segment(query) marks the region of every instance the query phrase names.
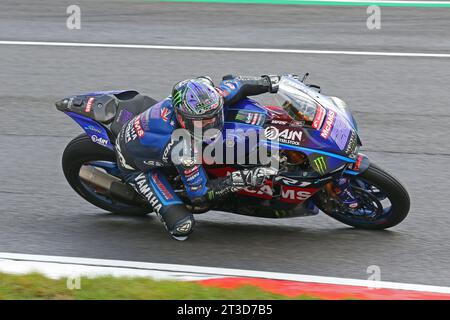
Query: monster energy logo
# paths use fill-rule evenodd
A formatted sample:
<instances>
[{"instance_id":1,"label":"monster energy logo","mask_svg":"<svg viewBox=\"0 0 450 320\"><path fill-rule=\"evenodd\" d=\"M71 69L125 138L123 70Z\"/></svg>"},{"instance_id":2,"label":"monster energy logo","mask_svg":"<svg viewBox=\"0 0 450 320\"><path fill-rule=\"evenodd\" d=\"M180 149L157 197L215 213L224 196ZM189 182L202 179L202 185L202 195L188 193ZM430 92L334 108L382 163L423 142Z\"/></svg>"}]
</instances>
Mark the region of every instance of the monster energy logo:
<instances>
[{"instance_id":1,"label":"monster energy logo","mask_svg":"<svg viewBox=\"0 0 450 320\"><path fill-rule=\"evenodd\" d=\"M239 121L246 121L248 117L248 115L243 113L239 113L237 114L235 119Z\"/></svg>"},{"instance_id":2,"label":"monster energy logo","mask_svg":"<svg viewBox=\"0 0 450 320\"><path fill-rule=\"evenodd\" d=\"M323 156L319 157L318 157L313 161L315 166L316 171L320 174L323 175L327 169L327 165Z\"/></svg>"},{"instance_id":3,"label":"monster energy logo","mask_svg":"<svg viewBox=\"0 0 450 320\"><path fill-rule=\"evenodd\" d=\"M184 94L180 91L179 91L175 92L175 93L173 97L173 103L174 105L179 104L182 102L182 94Z\"/></svg>"}]
</instances>

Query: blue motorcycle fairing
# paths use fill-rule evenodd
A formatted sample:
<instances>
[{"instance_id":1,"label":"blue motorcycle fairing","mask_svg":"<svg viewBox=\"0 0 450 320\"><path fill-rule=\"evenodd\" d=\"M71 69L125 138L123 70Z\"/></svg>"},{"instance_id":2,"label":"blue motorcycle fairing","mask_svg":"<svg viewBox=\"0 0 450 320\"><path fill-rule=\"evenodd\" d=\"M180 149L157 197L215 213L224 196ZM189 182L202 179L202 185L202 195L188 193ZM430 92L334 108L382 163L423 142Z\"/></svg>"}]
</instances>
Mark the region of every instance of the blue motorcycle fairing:
<instances>
[{"instance_id":1,"label":"blue motorcycle fairing","mask_svg":"<svg viewBox=\"0 0 450 320\"><path fill-rule=\"evenodd\" d=\"M225 111L229 111L234 110L252 112L261 113L267 115L267 110L256 101L250 98L246 98L241 100L235 104L231 106L225 106Z\"/></svg>"},{"instance_id":2,"label":"blue motorcycle fairing","mask_svg":"<svg viewBox=\"0 0 450 320\"><path fill-rule=\"evenodd\" d=\"M69 116L77 123L78 123L83 130L87 133L93 142L98 144L104 147L114 150L114 147L110 140L107 130L99 123L91 119L79 114L71 112L64 112Z\"/></svg>"},{"instance_id":3,"label":"blue motorcycle fairing","mask_svg":"<svg viewBox=\"0 0 450 320\"><path fill-rule=\"evenodd\" d=\"M343 150L339 149L335 140L331 139L325 140L320 137L321 131L306 127L302 127L302 145L292 145L284 143L275 144L266 139L259 141L257 145L248 145L246 152L251 152L261 145L270 149L274 147L280 150L289 150L298 151L306 154L314 169L322 175L333 171L340 168L349 163L354 163L356 160L348 156ZM230 138L235 139L235 143L246 143L245 136L240 136L236 134L230 136L226 131L227 129L236 130L243 130L244 132L250 129L259 132L265 129L262 125L254 125L246 123L241 123L241 121L232 121L229 119L224 126L223 139ZM268 115L267 109L261 106L255 100L246 98L242 100L236 105L226 108L226 112L238 110L241 112L259 113L267 117ZM336 110L336 119L341 113ZM330 130L333 131L334 127Z\"/></svg>"},{"instance_id":4,"label":"blue motorcycle fairing","mask_svg":"<svg viewBox=\"0 0 450 320\"><path fill-rule=\"evenodd\" d=\"M358 128L357 123L353 115L348 108L347 104L342 100L340 98L334 97L329 97L329 99L330 103L334 105L342 114L346 119L353 127L356 132L358 132Z\"/></svg>"},{"instance_id":5,"label":"blue motorcycle fairing","mask_svg":"<svg viewBox=\"0 0 450 320\"><path fill-rule=\"evenodd\" d=\"M260 142L269 148L269 149L274 148L281 150L287 150L298 151L304 153L308 158L313 169L321 175L325 175L343 167L347 164L356 162L355 160L350 158L339 155L331 152L299 146L295 146L281 143L275 144L268 140L265 140Z\"/></svg>"},{"instance_id":6,"label":"blue motorcycle fairing","mask_svg":"<svg viewBox=\"0 0 450 320\"><path fill-rule=\"evenodd\" d=\"M226 119L223 132L223 141L232 139L237 144L245 145L247 154L255 150L261 146L267 147L268 149L275 148L282 150L290 150L302 152L307 156L314 169L322 175L332 172L343 167L347 164L357 161L350 157L342 150L337 145L336 141L330 138L324 141L320 136L321 131L306 127L302 127L302 145L294 145L283 143L274 143L267 139L255 141L251 146L245 135L240 135L238 130L242 130L244 133L248 130L255 130L259 134L266 128L261 125L256 125L230 119ZM260 114L265 117L269 116L267 110L255 101L247 98L235 105L224 109L226 113L236 111ZM336 118L342 113L336 110Z\"/></svg>"},{"instance_id":7,"label":"blue motorcycle fairing","mask_svg":"<svg viewBox=\"0 0 450 320\"><path fill-rule=\"evenodd\" d=\"M347 168L344 172L344 174L355 175L353 176L359 175L366 171L369 167L371 162L369 158L364 154L360 153L358 153L357 160Z\"/></svg>"},{"instance_id":8,"label":"blue motorcycle fairing","mask_svg":"<svg viewBox=\"0 0 450 320\"><path fill-rule=\"evenodd\" d=\"M226 139L226 130L241 130L245 131L249 130L254 130L258 131L262 129L262 125L263 125L266 119L268 114L267 110L254 100L249 98L246 98L231 106L224 106L225 121L222 135L224 140Z\"/></svg>"},{"instance_id":9,"label":"blue motorcycle fairing","mask_svg":"<svg viewBox=\"0 0 450 320\"><path fill-rule=\"evenodd\" d=\"M238 161L238 154L235 152L236 146L247 155L256 151L258 147L259 143L258 135L262 129L268 115L267 110L254 100L249 98L246 98L231 106L224 106L225 119L224 126L222 130L222 137L224 157L224 161L233 159L234 163ZM233 158L227 155L231 140L233 143L233 150L232 148Z\"/></svg>"}]
</instances>

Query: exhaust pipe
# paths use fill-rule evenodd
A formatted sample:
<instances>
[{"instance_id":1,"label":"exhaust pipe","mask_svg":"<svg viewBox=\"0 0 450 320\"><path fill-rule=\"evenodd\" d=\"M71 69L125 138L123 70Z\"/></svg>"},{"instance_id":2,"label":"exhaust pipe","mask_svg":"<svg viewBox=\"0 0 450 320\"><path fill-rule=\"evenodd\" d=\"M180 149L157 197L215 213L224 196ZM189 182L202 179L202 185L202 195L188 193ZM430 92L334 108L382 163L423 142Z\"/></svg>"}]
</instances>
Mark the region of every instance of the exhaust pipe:
<instances>
[{"instance_id":1,"label":"exhaust pipe","mask_svg":"<svg viewBox=\"0 0 450 320\"><path fill-rule=\"evenodd\" d=\"M95 186L106 190L113 196L126 202L134 204L138 203L141 204L146 204L145 200L139 195L135 191L132 187L124 183L118 178L108 174L92 166L82 166L80 169L79 175L81 179Z\"/></svg>"},{"instance_id":2,"label":"exhaust pipe","mask_svg":"<svg viewBox=\"0 0 450 320\"><path fill-rule=\"evenodd\" d=\"M92 166L82 166L79 173L80 178L94 185L103 189L110 190L111 186L114 181L120 181L120 179L111 175L108 174Z\"/></svg>"}]
</instances>

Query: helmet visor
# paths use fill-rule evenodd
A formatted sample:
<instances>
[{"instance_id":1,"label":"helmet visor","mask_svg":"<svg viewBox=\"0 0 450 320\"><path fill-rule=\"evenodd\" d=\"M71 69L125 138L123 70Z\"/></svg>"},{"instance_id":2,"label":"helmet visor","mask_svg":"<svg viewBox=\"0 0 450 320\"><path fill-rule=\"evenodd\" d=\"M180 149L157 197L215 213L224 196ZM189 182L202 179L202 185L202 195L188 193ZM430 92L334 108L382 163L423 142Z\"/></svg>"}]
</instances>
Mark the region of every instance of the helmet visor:
<instances>
[{"instance_id":1,"label":"helmet visor","mask_svg":"<svg viewBox=\"0 0 450 320\"><path fill-rule=\"evenodd\" d=\"M223 127L224 123L224 118L223 109L218 113L211 117L201 119L195 118L184 118L184 126L194 137L199 138L203 140L203 138L210 135L207 131L213 129L221 131Z\"/></svg>"}]
</instances>

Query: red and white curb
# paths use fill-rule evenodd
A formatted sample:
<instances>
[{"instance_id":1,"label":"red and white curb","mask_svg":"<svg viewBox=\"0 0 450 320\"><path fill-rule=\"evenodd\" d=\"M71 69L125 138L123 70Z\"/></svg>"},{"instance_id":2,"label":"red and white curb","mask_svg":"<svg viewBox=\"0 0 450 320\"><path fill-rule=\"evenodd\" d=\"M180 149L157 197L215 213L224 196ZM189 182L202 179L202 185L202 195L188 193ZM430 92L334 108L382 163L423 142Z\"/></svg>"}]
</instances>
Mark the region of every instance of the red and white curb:
<instances>
[{"instance_id":1,"label":"red and white curb","mask_svg":"<svg viewBox=\"0 0 450 320\"><path fill-rule=\"evenodd\" d=\"M232 289L245 285L253 285L267 291L283 295L287 297L295 297L303 295L326 299L443 299L450 300L450 287L410 284L391 282L339 278L246 270L195 266L127 261L55 256L21 254L13 253L0 253L0 272L18 274L37 272L54 279L69 277L93 277L105 275L135 277L149 277L155 279L186 281L195 281L206 286L213 286Z\"/></svg>"}]
</instances>

